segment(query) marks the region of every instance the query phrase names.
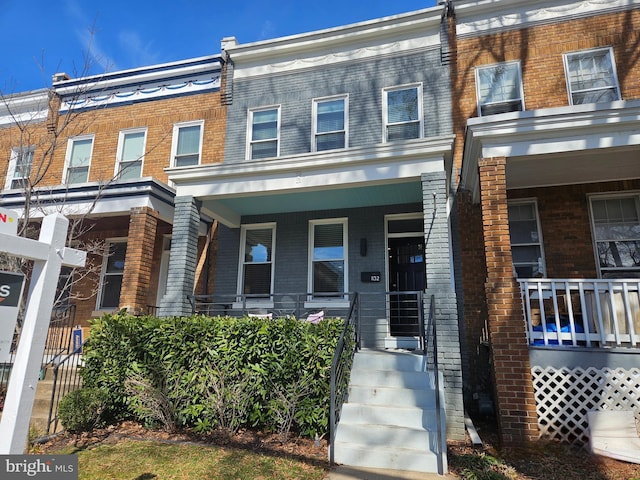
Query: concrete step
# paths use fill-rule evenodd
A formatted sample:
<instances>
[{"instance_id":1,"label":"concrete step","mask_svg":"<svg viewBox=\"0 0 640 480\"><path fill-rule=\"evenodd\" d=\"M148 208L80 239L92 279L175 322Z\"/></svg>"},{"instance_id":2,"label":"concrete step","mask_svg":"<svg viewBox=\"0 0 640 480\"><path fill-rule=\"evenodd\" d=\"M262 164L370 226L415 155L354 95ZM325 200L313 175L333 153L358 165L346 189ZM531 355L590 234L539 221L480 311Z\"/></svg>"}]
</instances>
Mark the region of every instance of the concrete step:
<instances>
[{"instance_id":1,"label":"concrete step","mask_svg":"<svg viewBox=\"0 0 640 480\"><path fill-rule=\"evenodd\" d=\"M371 385L355 385L349 387L348 399L348 403L410 407L419 407L425 409L431 409L435 408L435 394L433 390L421 389L396 388Z\"/></svg>"},{"instance_id":2,"label":"concrete step","mask_svg":"<svg viewBox=\"0 0 640 480\"><path fill-rule=\"evenodd\" d=\"M427 449L431 442L431 435L429 431L421 428L411 428L392 425L379 425L347 423L340 423L336 431L336 442L374 447L377 446L385 446L389 448L395 447L408 449L415 448L421 451Z\"/></svg>"},{"instance_id":3,"label":"concrete step","mask_svg":"<svg viewBox=\"0 0 640 480\"><path fill-rule=\"evenodd\" d=\"M353 385L367 386L380 385L387 387L415 389L431 389L435 388L434 375L432 371L425 372L423 371L408 371L360 368L351 371L350 383Z\"/></svg>"},{"instance_id":4,"label":"concrete step","mask_svg":"<svg viewBox=\"0 0 640 480\"><path fill-rule=\"evenodd\" d=\"M385 446L377 446L346 444L335 450L335 462L338 464L360 467L422 472L438 472L437 456L428 450L428 445L423 450L396 448L391 449ZM446 473L446 457L444 461Z\"/></svg>"},{"instance_id":5,"label":"concrete step","mask_svg":"<svg viewBox=\"0 0 640 480\"><path fill-rule=\"evenodd\" d=\"M368 370L414 371L423 372L427 370L427 364L426 357L422 355L407 352L383 351L371 351L361 350L355 355L352 370L357 370L361 369Z\"/></svg>"},{"instance_id":6,"label":"concrete step","mask_svg":"<svg viewBox=\"0 0 640 480\"><path fill-rule=\"evenodd\" d=\"M341 424L348 423L353 424L376 425L390 425L411 428L416 428L420 427L430 431L436 431L437 422L436 417L435 410L431 409L425 409L413 406L407 407L350 403L345 403L342 408L341 415Z\"/></svg>"}]
</instances>

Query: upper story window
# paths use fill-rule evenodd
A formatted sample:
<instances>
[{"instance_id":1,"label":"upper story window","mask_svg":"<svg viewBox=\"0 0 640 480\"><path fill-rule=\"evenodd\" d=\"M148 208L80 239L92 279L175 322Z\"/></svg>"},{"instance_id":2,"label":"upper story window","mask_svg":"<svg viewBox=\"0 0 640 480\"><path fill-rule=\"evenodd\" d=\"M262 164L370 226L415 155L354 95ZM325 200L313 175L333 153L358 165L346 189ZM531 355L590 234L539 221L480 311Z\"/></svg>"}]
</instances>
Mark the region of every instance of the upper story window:
<instances>
[{"instance_id":1,"label":"upper story window","mask_svg":"<svg viewBox=\"0 0 640 480\"><path fill-rule=\"evenodd\" d=\"M640 195L619 196L608 198L591 198L591 205L594 239L601 277L608 278L640 277Z\"/></svg>"},{"instance_id":2,"label":"upper story window","mask_svg":"<svg viewBox=\"0 0 640 480\"><path fill-rule=\"evenodd\" d=\"M5 186L8 189L15 189L27 187L32 167L34 155L35 147L17 147L12 149Z\"/></svg>"},{"instance_id":3,"label":"upper story window","mask_svg":"<svg viewBox=\"0 0 640 480\"><path fill-rule=\"evenodd\" d=\"M238 282L238 295L246 294L249 300L258 298L269 299L272 292L274 270L273 265L273 259L275 243L275 230L276 226L273 222L266 224L243 225L241 231L240 274Z\"/></svg>"},{"instance_id":4,"label":"upper story window","mask_svg":"<svg viewBox=\"0 0 640 480\"><path fill-rule=\"evenodd\" d=\"M313 151L320 151L344 148L347 146L347 127L348 111L347 96L322 99L317 99L313 101L313 134L312 145Z\"/></svg>"},{"instance_id":5,"label":"upper story window","mask_svg":"<svg viewBox=\"0 0 640 480\"><path fill-rule=\"evenodd\" d=\"M68 144L66 156L66 162L65 183L71 184L88 182L89 169L91 161L93 144L93 136L84 136L70 139Z\"/></svg>"},{"instance_id":6,"label":"upper story window","mask_svg":"<svg viewBox=\"0 0 640 480\"><path fill-rule=\"evenodd\" d=\"M475 70L478 105L478 111L480 116L524 110L524 98L522 86L520 62L509 62L480 67Z\"/></svg>"},{"instance_id":7,"label":"upper story window","mask_svg":"<svg viewBox=\"0 0 640 480\"><path fill-rule=\"evenodd\" d=\"M340 219L310 220L309 243L309 286L314 298L337 296L346 292L348 288L346 274L347 270L347 219Z\"/></svg>"},{"instance_id":8,"label":"upper story window","mask_svg":"<svg viewBox=\"0 0 640 480\"><path fill-rule=\"evenodd\" d=\"M608 102L620 100L621 98L612 49L608 48L597 49L564 54L565 71L571 104L576 105L589 103Z\"/></svg>"},{"instance_id":9,"label":"upper story window","mask_svg":"<svg viewBox=\"0 0 640 480\"><path fill-rule=\"evenodd\" d=\"M546 275L543 253L543 245L537 210L537 203L533 200L508 202L508 219L513 265L517 278L532 278Z\"/></svg>"},{"instance_id":10,"label":"upper story window","mask_svg":"<svg viewBox=\"0 0 640 480\"><path fill-rule=\"evenodd\" d=\"M248 125L249 129L248 136L250 140L249 144L248 159L259 159L279 156L279 137L280 115L280 107L268 107L249 111L249 120Z\"/></svg>"},{"instance_id":11,"label":"upper story window","mask_svg":"<svg viewBox=\"0 0 640 480\"><path fill-rule=\"evenodd\" d=\"M383 141L387 142L418 138L422 138L422 92L421 85L412 85L389 88L384 90L383 94L384 132Z\"/></svg>"},{"instance_id":12,"label":"upper story window","mask_svg":"<svg viewBox=\"0 0 640 480\"><path fill-rule=\"evenodd\" d=\"M146 129L138 130L124 131L120 132L118 150L116 173L117 178L123 180L140 178L142 174L142 167L145 148Z\"/></svg>"},{"instance_id":13,"label":"upper story window","mask_svg":"<svg viewBox=\"0 0 640 480\"><path fill-rule=\"evenodd\" d=\"M173 140L172 166L177 167L195 166L200 163L202 143L203 127L203 121L197 121L178 124L174 125Z\"/></svg>"}]
</instances>

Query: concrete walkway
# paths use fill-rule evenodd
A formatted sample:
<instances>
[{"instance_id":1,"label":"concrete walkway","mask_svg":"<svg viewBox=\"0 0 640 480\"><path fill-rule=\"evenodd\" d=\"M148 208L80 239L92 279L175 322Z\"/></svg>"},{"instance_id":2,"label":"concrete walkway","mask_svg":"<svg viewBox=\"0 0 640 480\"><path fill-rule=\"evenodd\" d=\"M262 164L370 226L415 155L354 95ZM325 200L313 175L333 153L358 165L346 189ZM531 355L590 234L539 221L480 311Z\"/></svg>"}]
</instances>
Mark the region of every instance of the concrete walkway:
<instances>
[{"instance_id":1,"label":"concrete walkway","mask_svg":"<svg viewBox=\"0 0 640 480\"><path fill-rule=\"evenodd\" d=\"M409 480L431 480L454 479L459 479L459 477L450 474L442 476L434 473L427 473L404 471L392 470L372 469L359 467L341 466L335 466L325 478L325 480L394 480L398 479Z\"/></svg>"}]
</instances>

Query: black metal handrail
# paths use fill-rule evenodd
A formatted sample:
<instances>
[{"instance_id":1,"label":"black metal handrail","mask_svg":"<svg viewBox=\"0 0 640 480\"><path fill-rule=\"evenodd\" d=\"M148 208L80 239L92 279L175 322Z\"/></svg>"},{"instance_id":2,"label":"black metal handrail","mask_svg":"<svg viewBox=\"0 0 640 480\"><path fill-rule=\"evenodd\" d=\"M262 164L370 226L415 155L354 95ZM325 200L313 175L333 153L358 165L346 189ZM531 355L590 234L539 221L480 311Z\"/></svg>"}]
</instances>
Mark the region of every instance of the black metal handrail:
<instances>
[{"instance_id":1,"label":"black metal handrail","mask_svg":"<svg viewBox=\"0 0 640 480\"><path fill-rule=\"evenodd\" d=\"M84 344L74 347L76 348L67 355L55 363L53 370L53 383L48 418L46 435L56 432L58 425L58 407L61 400L68 393L81 387L82 379L78 368L81 357L80 356Z\"/></svg>"},{"instance_id":2,"label":"black metal handrail","mask_svg":"<svg viewBox=\"0 0 640 480\"><path fill-rule=\"evenodd\" d=\"M443 457L445 453L442 446L443 440L441 407L440 388L438 360L437 333L435 318L435 296L431 294L430 301L429 316L427 322L427 327L423 329L421 337L422 349L425 356L428 356L429 344L429 338L432 338L431 348L433 361L434 380L437 433L436 450L438 474L444 475L444 464Z\"/></svg>"},{"instance_id":3,"label":"black metal handrail","mask_svg":"<svg viewBox=\"0 0 640 480\"><path fill-rule=\"evenodd\" d=\"M358 293L353 293L348 315L345 321L344 327L338 341L331 365L330 392L329 453L330 463L333 464L335 455L334 445L336 429L340 417L341 409L348 391L349 376L355 352L360 348L360 335L359 328L360 306Z\"/></svg>"}]
</instances>

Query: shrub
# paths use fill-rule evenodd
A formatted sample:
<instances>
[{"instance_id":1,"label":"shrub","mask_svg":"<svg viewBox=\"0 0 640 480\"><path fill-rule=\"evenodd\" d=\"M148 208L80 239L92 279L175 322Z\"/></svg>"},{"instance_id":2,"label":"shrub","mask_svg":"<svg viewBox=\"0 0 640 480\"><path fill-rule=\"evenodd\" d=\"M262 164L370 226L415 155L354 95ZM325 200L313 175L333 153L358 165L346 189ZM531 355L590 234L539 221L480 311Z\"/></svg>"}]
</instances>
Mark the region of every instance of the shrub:
<instances>
[{"instance_id":1,"label":"shrub","mask_svg":"<svg viewBox=\"0 0 640 480\"><path fill-rule=\"evenodd\" d=\"M255 427L285 433L291 429L308 436L324 435L328 429L330 365L337 342L344 324L343 320L327 319L317 324L292 319L269 319L192 316L187 318L132 317L122 313L114 316L107 315L94 322L90 336L84 350L85 365L82 372L85 386L108 389L112 396L110 404L114 418L131 418L147 423L155 417L147 407L153 406L161 415L154 418L162 424L167 418L179 426L193 427L204 433L218 426L233 432L239 428ZM291 388L305 378L304 388ZM133 378L139 380L133 389Z\"/></svg>"},{"instance_id":2,"label":"shrub","mask_svg":"<svg viewBox=\"0 0 640 480\"><path fill-rule=\"evenodd\" d=\"M89 431L107 424L106 413L108 409L110 395L106 390L97 388L84 388L70 392L62 399L58 407L58 413L59 419L64 428L73 433Z\"/></svg>"}]
</instances>

